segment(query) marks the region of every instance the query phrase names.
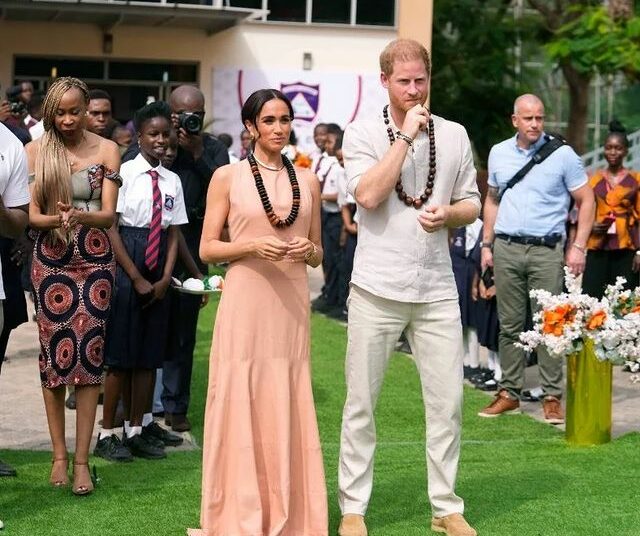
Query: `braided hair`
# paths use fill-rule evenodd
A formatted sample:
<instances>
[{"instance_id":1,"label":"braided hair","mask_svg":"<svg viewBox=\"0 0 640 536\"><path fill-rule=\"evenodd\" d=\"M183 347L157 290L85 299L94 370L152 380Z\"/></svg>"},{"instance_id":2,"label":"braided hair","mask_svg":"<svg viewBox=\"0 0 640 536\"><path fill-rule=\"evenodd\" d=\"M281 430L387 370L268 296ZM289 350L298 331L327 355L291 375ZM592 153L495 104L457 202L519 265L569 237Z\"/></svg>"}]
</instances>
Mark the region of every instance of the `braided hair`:
<instances>
[{"instance_id":1,"label":"braided hair","mask_svg":"<svg viewBox=\"0 0 640 536\"><path fill-rule=\"evenodd\" d=\"M43 214L54 215L58 213L58 202L69 204L72 198L70 179L71 175L71 168L61 133L55 128L55 118L61 101L65 93L74 88L81 92L86 107L89 101L89 91L87 86L82 80L71 77L60 77L54 81L46 93L42 109L42 118L45 132L39 143L39 149L35 162L34 197ZM53 243L59 241L69 244L69 233L61 228L51 230L49 238Z\"/></svg>"}]
</instances>

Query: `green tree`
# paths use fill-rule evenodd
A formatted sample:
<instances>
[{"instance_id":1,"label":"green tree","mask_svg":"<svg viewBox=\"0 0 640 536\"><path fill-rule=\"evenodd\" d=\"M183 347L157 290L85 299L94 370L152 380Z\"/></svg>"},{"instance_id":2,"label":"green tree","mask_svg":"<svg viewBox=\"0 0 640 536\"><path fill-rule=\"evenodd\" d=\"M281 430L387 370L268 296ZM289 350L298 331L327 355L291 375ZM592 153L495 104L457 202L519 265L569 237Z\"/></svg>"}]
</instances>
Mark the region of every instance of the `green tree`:
<instances>
[{"instance_id":1,"label":"green tree","mask_svg":"<svg viewBox=\"0 0 640 536\"><path fill-rule=\"evenodd\" d=\"M611 1L608 10L601 1L577 0L528 0L529 4L541 15L544 28L547 32L545 49L550 58L557 63L568 86L569 94L569 112L567 138L579 154L585 151L590 83L596 72L605 75L622 72L635 79L640 72L640 17L633 14L633 1Z\"/></svg>"},{"instance_id":2,"label":"green tree","mask_svg":"<svg viewBox=\"0 0 640 536\"><path fill-rule=\"evenodd\" d=\"M513 133L509 118L512 112L513 101L521 91L514 68L513 50L517 43L517 28L509 8L510 0L439 0L434 3L433 66L431 89L431 105L434 113L461 123L466 127L476 152L479 166L485 166L490 146Z\"/></svg>"}]
</instances>

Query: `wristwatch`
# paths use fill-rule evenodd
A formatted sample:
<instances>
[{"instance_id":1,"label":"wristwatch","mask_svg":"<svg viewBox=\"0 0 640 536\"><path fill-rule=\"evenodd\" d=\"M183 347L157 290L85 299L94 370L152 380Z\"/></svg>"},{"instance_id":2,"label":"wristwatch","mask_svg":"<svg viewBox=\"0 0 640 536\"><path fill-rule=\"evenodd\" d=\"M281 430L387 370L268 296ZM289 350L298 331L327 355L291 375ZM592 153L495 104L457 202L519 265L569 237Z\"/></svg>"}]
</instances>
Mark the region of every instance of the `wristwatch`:
<instances>
[{"instance_id":1,"label":"wristwatch","mask_svg":"<svg viewBox=\"0 0 640 536\"><path fill-rule=\"evenodd\" d=\"M480 247L483 248L487 248L491 250L493 250L493 243L491 242L485 242L481 241L480 243Z\"/></svg>"}]
</instances>

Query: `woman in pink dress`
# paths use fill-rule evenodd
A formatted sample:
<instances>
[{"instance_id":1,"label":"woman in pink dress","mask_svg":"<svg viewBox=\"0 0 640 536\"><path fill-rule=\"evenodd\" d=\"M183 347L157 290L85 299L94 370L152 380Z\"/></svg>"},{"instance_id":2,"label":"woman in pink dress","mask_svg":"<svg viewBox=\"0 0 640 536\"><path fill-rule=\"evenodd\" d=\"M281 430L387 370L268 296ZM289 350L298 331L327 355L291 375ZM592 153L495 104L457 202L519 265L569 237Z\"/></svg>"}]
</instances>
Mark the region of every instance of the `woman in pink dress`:
<instances>
[{"instance_id":1,"label":"woman in pink dress","mask_svg":"<svg viewBox=\"0 0 640 536\"><path fill-rule=\"evenodd\" d=\"M242 106L242 121L254 140L254 150L246 160L217 169L209 187L200 255L204 262L230 261L213 335L204 434L201 530L189 530L191 536L326 536L328 532L327 500L322 457L311 385L310 366L308 265L315 267L321 263L320 228L320 192L318 179L310 171L295 167L280 152L288 142L293 114L291 103L280 91L270 89L255 91ZM228 222L230 242L220 241L224 223Z\"/></svg>"}]
</instances>

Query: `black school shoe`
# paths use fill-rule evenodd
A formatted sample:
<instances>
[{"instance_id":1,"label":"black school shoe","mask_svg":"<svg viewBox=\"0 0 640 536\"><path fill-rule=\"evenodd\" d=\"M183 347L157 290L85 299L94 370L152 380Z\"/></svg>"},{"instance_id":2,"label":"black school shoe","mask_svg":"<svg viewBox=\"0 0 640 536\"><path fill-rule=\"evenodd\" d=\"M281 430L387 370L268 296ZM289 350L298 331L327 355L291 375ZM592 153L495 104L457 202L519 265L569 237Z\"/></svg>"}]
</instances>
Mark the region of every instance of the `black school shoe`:
<instances>
[{"instance_id":1,"label":"black school shoe","mask_svg":"<svg viewBox=\"0 0 640 536\"><path fill-rule=\"evenodd\" d=\"M133 461L133 456L129 450L122 442L119 437L114 434L111 435L98 440L94 449L94 455L113 462L129 462Z\"/></svg>"},{"instance_id":2,"label":"black school shoe","mask_svg":"<svg viewBox=\"0 0 640 536\"><path fill-rule=\"evenodd\" d=\"M494 372L488 369L481 369L476 375L472 376L469 380L473 385L479 385L484 383L489 380L494 378Z\"/></svg>"},{"instance_id":3,"label":"black school shoe","mask_svg":"<svg viewBox=\"0 0 640 536\"><path fill-rule=\"evenodd\" d=\"M0 460L0 477L15 477L17 474L16 470L13 467L6 463Z\"/></svg>"},{"instance_id":4,"label":"black school shoe","mask_svg":"<svg viewBox=\"0 0 640 536\"><path fill-rule=\"evenodd\" d=\"M142 434L146 439L153 438L158 441L159 441L162 446L180 446L183 442L183 437L171 433L163 428L155 422L152 423L144 427L143 426Z\"/></svg>"},{"instance_id":5,"label":"black school shoe","mask_svg":"<svg viewBox=\"0 0 640 536\"><path fill-rule=\"evenodd\" d=\"M483 383L475 385L475 388L480 390L489 392L490 391L497 391L498 389L498 382L496 382L496 380L492 378Z\"/></svg>"},{"instance_id":6,"label":"black school shoe","mask_svg":"<svg viewBox=\"0 0 640 536\"><path fill-rule=\"evenodd\" d=\"M480 372L480 368L479 366L475 367L467 366L468 365L463 365L463 378L468 380L479 373Z\"/></svg>"},{"instance_id":7,"label":"black school shoe","mask_svg":"<svg viewBox=\"0 0 640 536\"><path fill-rule=\"evenodd\" d=\"M166 454L163 447L158 447L155 445L148 442L140 433L129 438L126 438L123 443L131 452L133 456L149 459L162 459L166 457Z\"/></svg>"}]
</instances>

